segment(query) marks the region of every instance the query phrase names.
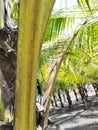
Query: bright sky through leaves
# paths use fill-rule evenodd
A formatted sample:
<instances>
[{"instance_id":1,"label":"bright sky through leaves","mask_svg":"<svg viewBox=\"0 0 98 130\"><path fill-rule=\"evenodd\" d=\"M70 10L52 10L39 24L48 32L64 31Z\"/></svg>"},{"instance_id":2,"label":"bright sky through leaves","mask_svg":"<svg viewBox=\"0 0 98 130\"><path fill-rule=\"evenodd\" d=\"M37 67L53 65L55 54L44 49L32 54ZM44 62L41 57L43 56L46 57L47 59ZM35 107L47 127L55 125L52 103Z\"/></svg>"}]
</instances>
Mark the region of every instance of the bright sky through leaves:
<instances>
[{"instance_id":1,"label":"bright sky through leaves","mask_svg":"<svg viewBox=\"0 0 98 130\"><path fill-rule=\"evenodd\" d=\"M65 7L69 8L73 6L77 5L77 0L56 0L53 10L58 10Z\"/></svg>"}]
</instances>

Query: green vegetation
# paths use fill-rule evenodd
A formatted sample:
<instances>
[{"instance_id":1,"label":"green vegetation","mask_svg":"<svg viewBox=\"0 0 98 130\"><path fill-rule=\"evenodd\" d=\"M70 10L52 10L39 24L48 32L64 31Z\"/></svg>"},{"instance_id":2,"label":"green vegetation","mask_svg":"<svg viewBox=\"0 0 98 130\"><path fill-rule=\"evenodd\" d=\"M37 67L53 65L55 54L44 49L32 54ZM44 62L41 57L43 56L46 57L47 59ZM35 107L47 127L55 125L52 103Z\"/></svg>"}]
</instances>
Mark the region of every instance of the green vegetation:
<instances>
[{"instance_id":1,"label":"green vegetation","mask_svg":"<svg viewBox=\"0 0 98 130\"><path fill-rule=\"evenodd\" d=\"M3 103L1 99L0 102L0 120L3 120L4 118L5 109Z\"/></svg>"},{"instance_id":2,"label":"green vegetation","mask_svg":"<svg viewBox=\"0 0 98 130\"><path fill-rule=\"evenodd\" d=\"M44 121L44 129L47 124L48 115L50 104L51 99L53 94L57 92L60 96L60 90L65 91L69 99L69 96L69 91L78 88L82 88L84 84L96 84L98 81L98 47L97 43L98 39L98 7L97 0L93 1L85 0L77 0L77 5L71 8L64 8L57 11L51 13L55 0L36 0L29 1L23 0L20 1L20 9L19 4L12 0L10 2L13 7L13 10L9 8L8 12L8 16L12 18L16 24L19 24L18 35L18 41L17 64L17 72L15 98L15 130L22 130L20 129L27 130L35 130L36 128L35 110L36 92L36 82L37 76L41 83L42 89L44 93L43 105L45 113ZM0 11L0 27L4 22L1 25L2 17L4 13ZM1 104L2 112L4 107ZM72 104L70 100L69 100L71 106ZM21 107L24 106L24 108Z\"/></svg>"}]
</instances>

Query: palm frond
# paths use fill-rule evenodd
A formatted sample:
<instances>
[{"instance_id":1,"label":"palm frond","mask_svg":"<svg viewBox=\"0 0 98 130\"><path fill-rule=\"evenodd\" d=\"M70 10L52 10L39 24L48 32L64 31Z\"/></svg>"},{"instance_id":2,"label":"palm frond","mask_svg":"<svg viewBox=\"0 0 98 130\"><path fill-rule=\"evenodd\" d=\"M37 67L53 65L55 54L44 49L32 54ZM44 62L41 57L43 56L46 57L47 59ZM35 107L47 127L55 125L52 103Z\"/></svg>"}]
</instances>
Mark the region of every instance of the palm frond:
<instances>
[{"instance_id":1,"label":"palm frond","mask_svg":"<svg viewBox=\"0 0 98 130\"><path fill-rule=\"evenodd\" d=\"M82 10L85 8L86 5L88 9L91 13L92 11L91 10L90 1L88 0L77 0L78 5L80 6Z\"/></svg>"}]
</instances>

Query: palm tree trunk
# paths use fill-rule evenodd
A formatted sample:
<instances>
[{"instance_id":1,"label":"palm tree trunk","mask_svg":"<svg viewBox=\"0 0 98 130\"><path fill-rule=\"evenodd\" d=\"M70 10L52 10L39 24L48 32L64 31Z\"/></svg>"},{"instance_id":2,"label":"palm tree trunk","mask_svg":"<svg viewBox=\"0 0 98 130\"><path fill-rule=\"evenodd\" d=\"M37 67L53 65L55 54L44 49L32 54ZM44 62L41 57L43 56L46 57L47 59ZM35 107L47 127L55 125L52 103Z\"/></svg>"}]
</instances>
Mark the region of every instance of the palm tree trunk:
<instances>
[{"instance_id":1,"label":"palm tree trunk","mask_svg":"<svg viewBox=\"0 0 98 130\"><path fill-rule=\"evenodd\" d=\"M83 86L83 90L86 96L88 97L87 89L84 87Z\"/></svg>"},{"instance_id":2,"label":"palm tree trunk","mask_svg":"<svg viewBox=\"0 0 98 130\"><path fill-rule=\"evenodd\" d=\"M79 101L76 91L73 89L74 94L77 102Z\"/></svg>"},{"instance_id":3,"label":"palm tree trunk","mask_svg":"<svg viewBox=\"0 0 98 130\"><path fill-rule=\"evenodd\" d=\"M54 107L54 103L52 99L51 100L52 107Z\"/></svg>"},{"instance_id":4,"label":"palm tree trunk","mask_svg":"<svg viewBox=\"0 0 98 130\"><path fill-rule=\"evenodd\" d=\"M54 102L56 107L58 107L55 95L53 92L53 96Z\"/></svg>"},{"instance_id":5,"label":"palm tree trunk","mask_svg":"<svg viewBox=\"0 0 98 130\"><path fill-rule=\"evenodd\" d=\"M72 106L72 101L70 97L69 92L70 91L66 90L65 91L67 98L69 104L69 108L73 107Z\"/></svg>"},{"instance_id":6,"label":"palm tree trunk","mask_svg":"<svg viewBox=\"0 0 98 130\"><path fill-rule=\"evenodd\" d=\"M60 91L59 89L58 91L58 96L60 101L61 107L64 107L61 96Z\"/></svg>"},{"instance_id":7,"label":"palm tree trunk","mask_svg":"<svg viewBox=\"0 0 98 130\"><path fill-rule=\"evenodd\" d=\"M43 104L45 108L45 111L49 100L50 95L52 95L52 91L55 80L57 74L62 61L64 56L66 53L72 42L75 38L77 35L79 31L80 30L78 30L69 41L67 45L65 47L61 54L59 56L55 65L52 69L53 70L48 81L47 85L46 89L47 87L45 94L43 102Z\"/></svg>"},{"instance_id":8,"label":"palm tree trunk","mask_svg":"<svg viewBox=\"0 0 98 130\"><path fill-rule=\"evenodd\" d=\"M84 92L83 87L80 85L78 85L78 89L81 96L81 98L84 104L84 109L88 109L88 101L87 97Z\"/></svg>"},{"instance_id":9,"label":"palm tree trunk","mask_svg":"<svg viewBox=\"0 0 98 130\"><path fill-rule=\"evenodd\" d=\"M54 64L52 70L54 71L52 71L49 79L46 87L47 88L45 92L45 95L43 100L43 104L45 111L45 113L48 113L49 111L49 107L50 105L49 104L51 99L53 88L55 82L56 76L58 72L62 61L64 56L65 56L66 53L72 42L73 42L77 35L80 29L78 29L74 34L70 40L69 40L67 44L64 48L62 52L59 56L55 65ZM47 124L47 119L45 115L45 121L44 126L48 125ZM86 22L82 25L83 27L86 23Z\"/></svg>"},{"instance_id":10,"label":"palm tree trunk","mask_svg":"<svg viewBox=\"0 0 98 130\"><path fill-rule=\"evenodd\" d=\"M95 84L92 84L94 88L96 94L97 96L98 90L98 84L97 83L93 83Z\"/></svg>"},{"instance_id":11,"label":"palm tree trunk","mask_svg":"<svg viewBox=\"0 0 98 130\"><path fill-rule=\"evenodd\" d=\"M65 92L64 94L63 92L63 97L65 103L66 101Z\"/></svg>"},{"instance_id":12,"label":"palm tree trunk","mask_svg":"<svg viewBox=\"0 0 98 130\"><path fill-rule=\"evenodd\" d=\"M82 86L79 85L78 89L81 96L82 101L85 102L86 96L82 87Z\"/></svg>"},{"instance_id":13,"label":"palm tree trunk","mask_svg":"<svg viewBox=\"0 0 98 130\"><path fill-rule=\"evenodd\" d=\"M49 18L51 10L45 8L48 7L48 6L52 8L53 4L51 4L55 1L51 0L50 3L50 4L45 7L45 3L49 3L49 0L35 0L29 1L25 0L21 0L20 2L20 6L19 25L19 29L18 48L17 69L16 89L15 94L15 124L14 129L17 130L35 130L36 128L36 113L35 109L36 89L36 81L38 64L39 58L39 54L41 47L43 37L42 32L45 32L46 25L44 29L42 28L44 24L45 21L47 25L48 19L43 19L45 13L47 13L47 17Z\"/></svg>"}]
</instances>

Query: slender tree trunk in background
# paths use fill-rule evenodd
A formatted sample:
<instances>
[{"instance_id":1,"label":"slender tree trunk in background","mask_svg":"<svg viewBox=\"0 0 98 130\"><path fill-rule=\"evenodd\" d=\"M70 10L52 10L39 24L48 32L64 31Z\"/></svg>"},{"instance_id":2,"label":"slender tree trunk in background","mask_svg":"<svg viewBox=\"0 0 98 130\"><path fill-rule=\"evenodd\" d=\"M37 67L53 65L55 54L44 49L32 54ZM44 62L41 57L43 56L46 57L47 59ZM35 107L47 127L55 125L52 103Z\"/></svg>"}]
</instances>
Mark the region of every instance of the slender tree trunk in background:
<instances>
[{"instance_id":1,"label":"slender tree trunk in background","mask_svg":"<svg viewBox=\"0 0 98 130\"><path fill-rule=\"evenodd\" d=\"M97 94L96 88L94 84L91 85L93 86L96 96Z\"/></svg>"},{"instance_id":2,"label":"slender tree trunk in background","mask_svg":"<svg viewBox=\"0 0 98 130\"><path fill-rule=\"evenodd\" d=\"M63 95L64 102L66 102L66 97L64 92Z\"/></svg>"},{"instance_id":3,"label":"slender tree trunk in background","mask_svg":"<svg viewBox=\"0 0 98 130\"><path fill-rule=\"evenodd\" d=\"M84 109L88 109L88 101L87 97L84 92L83 87L80 85L78 85L78 89L81 96L81 98L84 104Z\"/></svg>"},{"instance_id":4,"label":"slender tree trunk in background","mask_svg":"<svg viewBox=\"0 0 98 130\"><path fill-rule=\"evenodd\" d=\"M73 107L72 106L72 101L70 97L69 92L70 91L66 90L65 91L67 98L69 104L69 108Z\"/></svg>"},{"instance_id":5,"label":"slender tree trunk in background","mask_svg":"<svg viewBox=\"0 0 98 130\"><path fill-rule=\"evenodd\" d=\"M86 96L88 97L87 89L84 87L83 86L83 90Z\"/></svg>"},{"instance_id":6,"label":"slender tree trunk in background","mask_svg":"<svg viewBox=\"0 0 98 130\"><path fill-rule=\"evenodd\" d=\"M95 91L96 95L98 94L98 84L96 83L92 84L92 85Z\"/></svg>"},{"instance_id":7,"label":"slender tree trunk in background","mask_svg":"<svg viewBox=\"0 0 98 130\"><path fill-rule=\"evenodd\" d=\"M58 107L55 94L53 92L53 97L55 105L55 107Z\"/></svg>"},{"instance_id":8,"label":"slender tree trunk in background","mask_svg":"<svg viewBox=\"0 0 98 130\"><path fill-rule=\"evenodd\" d=\"M36 130L36 113L35 109L36 87L36 80L37 72L39 57L40 54L39 54L41 47L42 41L48 20L50 16L51 10L53 6L54 0L35 0L29 1L25 0L21 0L20 2L20 6L19 25L19 29L18 48L17 75L16 85L15 100L15 124L14 129L17 130ZM47 16L47 17L44 16L48 15Z\"/></svg>"},{"instance_id":9,"label":"slender tree trunk in background","mask_svg":"<svg viewBox=\"0 0 98 130\"><path fill-rule=\"evenodd\" d=\"M79 100L77 94L74 88L73 90L77 103Z\"/></svg>"},{"instance_id":10,"label":"slender tree trunk in background","mask_svg":"<svg viewBox=\"0 0 98 130\"><path fill-rule=\"evenodd\" d=\"M61 96L60 90L58 90L58 96L60 101L61 107L64 107Z\"/></svg>"},{"instance_id":11,"label":"slender tree trunk in background","mask_svg":"<svg viewBox=\"0 0 98 130\"><path fill-rule=\"evenodd\" d=\"M52 99L51 100L52 107L54 107L54 103Z\"/></svg>"},{"instance_id":12,"label":"slender tree trunk in background","mask_svg":"<svg viewBox=\"0 0 98 130\"><path fill-rule=\"evenodd\" d=\"M87 97L84 92L83 87L79 85L78 89L81 96L82 101L84 102L85 101Z\"/></svg>"}]
</instances>

